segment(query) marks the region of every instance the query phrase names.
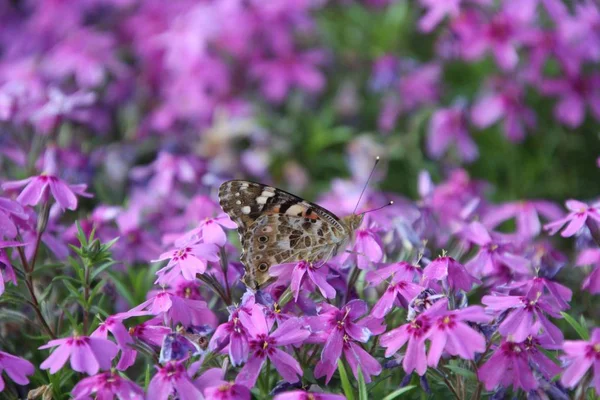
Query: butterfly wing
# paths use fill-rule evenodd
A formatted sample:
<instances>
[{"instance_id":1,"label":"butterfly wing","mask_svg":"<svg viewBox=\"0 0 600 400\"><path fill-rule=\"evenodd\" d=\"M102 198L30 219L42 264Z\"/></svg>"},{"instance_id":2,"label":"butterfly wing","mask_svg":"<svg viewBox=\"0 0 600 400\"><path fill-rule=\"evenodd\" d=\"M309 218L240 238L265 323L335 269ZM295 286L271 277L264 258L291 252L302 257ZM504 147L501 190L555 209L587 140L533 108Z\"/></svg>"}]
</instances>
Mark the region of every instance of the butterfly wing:
<instances>
[{"instance_id":1,"label":"butterfly wing","mask_svg":"<svg viewBox=\"0 0 600 400\"><path fill-rule=\"evenodd\" d=\"M223 183L219 190L219 199L221 207L237 224L243 251L241 260L247 270L244 280L247 285L254 288L263 286L269 283L268 269L272 265L303 260L313 261L334 253L339 245L349 237L348 229L334 214L323 208L282 190L265 185L247 181L234 180Z\"/></svg>"}]
</instances>

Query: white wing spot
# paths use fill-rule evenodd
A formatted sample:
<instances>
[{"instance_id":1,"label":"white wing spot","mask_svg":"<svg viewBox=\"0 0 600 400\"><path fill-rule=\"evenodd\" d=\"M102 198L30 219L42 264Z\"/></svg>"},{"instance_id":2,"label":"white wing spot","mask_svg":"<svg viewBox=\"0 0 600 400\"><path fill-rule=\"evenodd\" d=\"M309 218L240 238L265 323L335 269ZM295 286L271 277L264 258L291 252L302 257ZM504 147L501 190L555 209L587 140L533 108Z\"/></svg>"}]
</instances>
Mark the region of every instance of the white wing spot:
<instances>
[{"instance_id":1,"label":"white wing spot","mask_svg":"<svg viewBox=\"0 0 600 400\"><path fill-rule=\"evenodd\" d=\"M261 195L261 197L266 197L266 198L275 196L275 193L270 191L264 190Z\"/></svg>"},{"instance_id":2,"label":"white wing spot","mask_svg":"<svg viewBox=\"0 0 600 400\"><path fill-rule=\"evenodd\" d=\"M249 214L251 212L251 208L249 206L245 206L241 208L242 213L245 214Z\"/></svg>"},{"instance_id":3,"label":"white wing spot","mask_svg":"<svg viewBox=\"0 0 600 400\"><path fill-rule=\"evenodd\" d=\"M266 204L267 198L268 197L266 197L261 196L256 198L256 202L259 204ZM264 195L264 192L263 193Z\"/></svg>"},{"instance_id":4,"label":"white wing spot","mask_svg":"<svg viewBox=\"0 0 600 400\"><path fill-rule=\"evenodd\" d=\"M240 195L239 191L238 193L237 191L235 194L236 197L239 197Z\"/></svg>"},{"instance_id":5,"label":"white wing spot","mask_svg":"<svg viewBox=\"0 0 600 400\"><path fill-rule=\"evenodd\" d=\"M237 200L236 203L237 205L241 205L241 201L239 200Z\"/></svg>"}]
</instances>

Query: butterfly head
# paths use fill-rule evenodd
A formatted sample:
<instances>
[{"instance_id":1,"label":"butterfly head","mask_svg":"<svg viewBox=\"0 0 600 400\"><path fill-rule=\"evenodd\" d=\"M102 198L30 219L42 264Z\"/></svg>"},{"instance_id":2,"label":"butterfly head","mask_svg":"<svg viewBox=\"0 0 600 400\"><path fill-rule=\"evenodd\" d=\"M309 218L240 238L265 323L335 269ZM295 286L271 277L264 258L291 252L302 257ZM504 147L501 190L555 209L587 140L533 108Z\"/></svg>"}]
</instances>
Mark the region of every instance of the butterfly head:
<instances>
[{"instance_id":1,"label":"butterfly head","mask_svg":"<svg viewBox=\"0 0 600 400\"><path fill-rule=\"evenodd\" d=\"M359 228L362 223L364 218L364 214L353 214L343 218L343 221L345 225L350 232L354 232Z\"/></svg>"}]
</instances>

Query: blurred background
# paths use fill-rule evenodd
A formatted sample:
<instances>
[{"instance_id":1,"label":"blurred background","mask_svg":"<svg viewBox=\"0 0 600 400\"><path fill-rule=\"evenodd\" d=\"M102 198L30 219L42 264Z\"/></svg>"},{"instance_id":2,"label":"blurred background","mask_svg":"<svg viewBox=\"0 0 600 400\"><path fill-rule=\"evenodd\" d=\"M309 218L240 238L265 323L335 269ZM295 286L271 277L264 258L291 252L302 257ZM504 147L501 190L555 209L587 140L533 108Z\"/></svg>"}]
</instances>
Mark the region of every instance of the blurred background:
<instances>
[{"instance_id":1,"label":"blurred background","mask_svg":"<svg viewBox=\"0 0 600 400\"><path fill-rule=\"evenodd\" d=\"M600 103L600 13L597 1L525 0L372 0L368 1L278 0L165 1L157 0L12 0L0 2L0 160L3 178L23 178L43 169L43 156L51 150L64 180L89 183L96 196L87 209L99 204L120 205L134 200L141 181L152 188L143 192L148 203L173 189L173 185L214 185L229 177L245 177L286 188L313 200L336 179L363 180L376 154L385 160L378 176L382 189L417 198L417 175L426 169L437 182L457 168L464 168L472 178L487 181L494 200L588 198L597 195Z\"/></svg>"}]
</instances>

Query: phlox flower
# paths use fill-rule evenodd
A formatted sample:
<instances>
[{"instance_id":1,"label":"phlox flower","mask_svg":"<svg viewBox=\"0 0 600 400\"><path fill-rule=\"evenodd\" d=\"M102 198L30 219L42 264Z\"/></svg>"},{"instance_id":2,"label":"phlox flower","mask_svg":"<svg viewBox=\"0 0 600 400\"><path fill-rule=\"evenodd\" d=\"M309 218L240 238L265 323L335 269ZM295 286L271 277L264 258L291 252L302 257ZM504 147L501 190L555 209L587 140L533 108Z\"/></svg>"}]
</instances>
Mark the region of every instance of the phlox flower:
<instances>
[{"instance_id":1,"label":"phlox flower","mask_svg":"<svg viewBox=\"0 0 600 400\"><path fill-rule=\"evenodd\" d=\"M587 290L592 294L596 294L600 293L600 249L587 249L582 251L579 255L577 259L577 265L593 265L592 271L584 280L582 284L582 289Z\"/></svg>"},{"instance_id":2,"label":"phlox flower","mask_svg":"<svg viewBox=\"0 0 600 400\"><path fill-rule=\"evenodd\" d=\"M100 369L105 370L110 369L111 365L111 360L116 356L118 349L114 343L106 339L95 337L89 337L76 335L72 337L52 340L38 349L44 349L59 346L40 366L41 369L49 369L50 373L53 374L63 367L69 358L71 367L74 371L95 375Z\"/></svg>"},{"instance_id":3,"label":"phlox flower","mask_svg":"<svg viewBox=\"0 0 600 400\"><path fill-rule=\"evenodd\" d=\"M429 366L437 366L443 351L445 351L451 355L456 356L469 360L473 360L476 353L484 353L486 345L485 336L471 328L466 322L488 322L491 320L490 316L486 315L483 308L479 306L472 306L461 309L442 311L432 319L431 327L425 335L431 342L427 360ZM447 299L439 301L442 310L445 302L447 308Z\"/></svg>"},{"instance_id":4,"label":"phlox flower","mask_svg":"<svg viewBox=\"0 0 600 400\"><path fill-rule=\"evenodd\" d=\"M554 303L558 309L564 310L569 308L569 303L572 297L572 291L567 287L561 284L546 278L540 277L534 277L534 278L523 280L502 286L503 289L517 289L519 293L526 294L532 290L533 287L537 291L541 291L548 296L548 300Z\"/></svg>"},{"instance_id":5,"label":"phlox flower","mask_svg":"<svg viewBox=\"0 0 600 400\"><path fill-rule=\"evenodd\" d=\"M368 272L366 278L372 285L376 285L384 280L388 280L388 286L383 294L372 308L372 315L376 318L382 318L391 311L394 304L398 302L406 307L418 294L422 292L425 288L413 282L419 274L415 272L417 268L405 262L400 262L377 270Z\"/></svg>"},{"instance_id":6,"label":"phlox flower","mask_svg":"<svg viewBox=\"0 0 600 400\"><path fill-rule=\"evenodd\" d=\"M517 235L526 238L532 238L538 236L541 231L540 215L549 220L554 220L562 217L562 211L552 202L541 200L527 200L523 201L507 203L491 208L482 219L483 225L490 229L494 229L503 222L515 217Z\"/></svg>"},{"instance_id":7,"label":"phlox flower","mask_svg":"<svg viewBox=\"0 0 600 400\"><path fill-rule=\"evenodd\" d=\"M326 393L310 392L300 390L295 390L282 393L276 395L273 400L344 400L346 396Z\"/></svg>"},{"instance_id":8,"label":"phlox flower","mask_svg":"<svg viewBox=\"0 0 600 400\"><path fill-rule=\"evenodd\" d=\"M17 283L16 275L13 268L11 262L6 253L2 248L2 244L6 244L1 242L0 243L0 295L4 294L5 288L5 282L12 282L16 287Z\"/></svg>"},{"instance_id":9,"label":"phlox flower","mask_svg":"<svg viewBox=\"0 0 600 400\"><path fill-rule=\"evenodd\" d=\"M92 197L89 193L85 192L86 185L81 185L71 186L56 176L48 174L37 175L23 180L7 182L1 185L3 189L8 190L16 189L25 186L18 196L16 200L22 204L34 206L41 202L45 201L50 192L62 210L69 209L74 211L77 207L77 199L76 194L85 197Z\"/></svg>"},{"instance_id":10,"label":"phlox flower","mask_svg":"<svg viewBox=\"0 0 600 400\"><path fill-rule=\"evenodd\" d=\"M112 372L104 372L84 379L78 382L73 389L71 394L75 400L89 400L95 393L95 398L102 399L113 399L115 395L118 399L139 400L144 400L144 392L140 387L130 380L123 378L120 374Z\"/></svg>"},{"instance_id":11,"label":"phlox flower","mask_svg":"<svg viewBox=\"0 0 600 400\"><path fill-rule=\"evenodd\" d=\"M596 204L589 206L582 202L575 200L566 200L566 208L570 211L568 215L550 223L544 225L544 229L548 231L550 235L556 234L564 225L568 223L565 229L562 231L561 236L568 237L575 235L585 224L589 217L590 218L597 223L600 222L600 212Z\"/></svg>"},{"instance_id":12,"label":"phlox flower","mask_svg":"<svg viewBox=\"0 0 600 400\"><path fill-rule=\"evenodd\" d=\"M433 318L441 313L447 307L447 303L438 301L427 310L408 323L385 333L380 338L380 343L382 347L386 348L385 357L389 357L394 354L408 342L406 353L402 361L404 371L408 374L415 370L421 377L426 373L427 365L425 342L426 336L432 326Z\"/></svg>"},{"instance_id":13,"label":"phlox flower","mask_svg":"<svg viewBox=\"0 0 600 400\"><path fill-rule=\"evenodd\" d=\"M358 350L358 346L351 341L366 343L370 338L372 333L370 329L355 321L360 317L365 314L368 310L366 303L361 300L352 300L340 309L328 304L324 303L318 311L318 316L308 319L312 331L316 333L325 343L320 360L315 369L315 377L326 376L326 383L328 383L337 367L337 362L346 348L350 350L356 350L356 355L362 355L362 349Z\"/></svg>"},{"instance_id":14,"label":"phlox flower","mask_svg":"<svg viewBox=\"0 0 600 400\"><path fill-rule=\"evenodd\" d=\"M348 256L356 258L356 265L361 269L365 269L369 267L371 263L376 263L381 261L383 257L383 252L380 240L377 234L377 229L361 229L356 231L352 251Z\"/></svg>"},{"instance_id":15,"label":"phlox flower","mask_svg":"<svg viewBox=\"0 0 600 400\"><path fill-rule=\"evenodd\" d=\"M217 216L212 218L206 218L200 221L198 227L194 230L192 232L201 238L204 243L213 243L219 246L223 246L226 242L227 238L223 228L230 229L237 229L237 224L230 219L228 215L222 213Z\"/></svg>"},{"instance_id":16,"label":"phlox flower","mask_svg":"<svg viewBox=\"0 0 600 400\"><path fill-rule=\"evenodd\" d=\"M32 375L35 371L34 366L28 361L5 352L0 351L0 393L5 389L5 383L2 377L3 370L11 379L11 380L20 385L25 385L29 383L28 375Z\"/></svg>"},{"instance_id":17,"label":"phlox flower","mask_svg":"<svg viewBox=\"0 0 600 400\"><path fill-rule=\"evenodd\" d=\"M195 400L204 398L200 389L196 387L190 378L185 368L185 360L180 361L171 361L162 366L156 366L158 371L149 383L146 400L167 400L170 395L177 393L179 400Z\"/></svg>"},{"instance_id":18,"label":"phlox flower","mask_svg":"<svg viewBox=\"0 0 600 400\"><path fill-rule=\"evenodd\" d=\"M129 329L129 334L134 337L152 346L160 347L162 344L165 336L171 332L170 328L163 325L162 326L163 318L155 317Z\"/></svg>"},{"instance_id":19,"label":"phlox flower","mask_svg":"<svg viewBox=\"0 0 600 400\"><path fill-rule=\"evenodd\" d=\"M451 107L440 109L434 112L431 118L428 129L427 138L427 151L433 158L437 159L441 158L451 145L454 144L459 157L466 162L470 162L475 160L479 154L477 146L470 135L467 126L467 121L465 108L462 104L458 104Z\"/></svg>"},{"instance_id":20,"label":"phlox flower","mask_svg":"<svg viewBox=\"0 0 600 400\"><path fill-rule=\"evenodd\" d=\"M312 289L311 283L319 289L323 297L331 299L335 297L335 290L327 281L327 277L329 268L326 264L318 265L305 261L301 261L297 263L289 263L272 266L269 270L270 275L278 277L287 283L287 278L291 279L291 283L290 288L295 295L294 299L297 301L302 284Z\"/></svg>"},{"instance_id":21,"label":"phlox flower","mask_svg":"<svg viewBox=\"0 0 600 400\"><path fill-rule=\"evenodd\" d=\"M590 368L593 367L593 376L591 384L595 389L596 393L600 394L600 328L593 329L591 337L589 341L580 340L578 341L565 341L563 344L563 350L565 353L564 359L567 364L566 368L561 378L561 383L567 387L572 388L579 382Z\"/></svg>"},{"instance_id":22,"label":"phlox flower","mask_svg":"<svg viewBox=\"0 0 600 400\"><path fill-rule=\"evenodd\" d=\"M522 343L517 343L507 340L503 340L489 360L478 369L478 378L484 383L486 390L492 390L499 384L505 387L512 385L515 389L520 388L526 391L532 390L537 387L537 383L528 362L527 354Z\"/></svg>"},{"instance_id":23,"label":"phlox flower","mask_svg":"<svg viewBox=\"0 0 600 400\"><path fill-rule=\"evenodd\" d=\"M253 387L267 357L271 361L283 379L290 383L297 382L303 373L299 363L289 354L277 347L302 343L310 334L300 319L295 318L286 320L277 329L270 333L271 325L263 313L254 311L251 316L242 312L239 318L243 320L249 335L249 347L251 354L246 363L236 378L236 383L249 387Z\"/></svg>"},{"instance_id":24,"label":"phlox flower","mask_svg":"<svg viewBox=\"0 0 600 400\"><path fill-rule=\"evenodd\" d=\"M566 125L571 128L578 128L584 121L587 106L596 120L600 120L600 74L594 73L590 75L586 75L577 70L575 71L568 71L562 77L554 79L546 79L541 85L542 94L559 96L559 100L554 109L554 117Z\"/></svg>"},{"instance_id":25,"label":"phlox flower","mask_svg":"<svg viewBox=\"0 0 600 400\"><path fill-rule=\"evenodd\" d=\"M560 308L544 294L542 288L538 285L534 285L527 293L526 295L520 296L487 295L482 298L482 303L486 305L486 310L491 311L498 314L505 311L509 311L499 327L499 332L504 336L515 342L523 342L530 333L530 329L536 319L553 341L558 344L562 342L563 338L562 332L554 325L549 321L545 314L548 314L556 318L561 318L559 312Z\"/></svg>"},{"instance_id":26,"label":"phlox flower","mask_svg":"<svg viewBox=\"0 0 600 400\"><path fill-rule=\"evenodd\" d=\"M17 227L12 218L17 218L25 221L29 216L18 202L6 198L0 197L0 241L3 237L14 238L17 236Z\"/></svg>"},{"instance_id":27,"label":"phlox flower","mask_svg":"<svg viewBox=\"0 0 600 400\"><path fill-rule=\"evenodd\" d=\"M207 370L193 382L203 393L206 399L223 400L251 400L251 394L248 387L224 380L224 371L220 368L212 368Z\"/></svg>"},{"instance_id":28,"label":"phlox flower","mask_svg":"<svg viewBox=\"0 0 600 400\"><path fill-rule=\"evenodd\" d=\"M196 324L195 321L199 324L207 319L214 320L214 315L207 307L207 302L180 296L163 289L162 291L158 291L147 300L134 308L129 312L147 311L153 315L165 315L167 320L181 323L185 326L192 324Z\"/></svg>"},{"instance_id":29,"label":"phlox flower","mask_svg":"<svg viewBox=\"0 0 600 400\"><path fill-rule=\"evenodd\" d=\"M133 168L131 172L132 179L139 180L151 176L148 186L151 191L161 196L166 196L174 192L177 182L186 183L190 183L196 181L198 165L195 159L189 156L173 154L168 151L160 151L156 159L150 164L146 166Z\"/></svg>"},{"instance_id":30,"label":"phlox flower","mask_svg":"<svg viewBox=\"0 0 600 400\"><path fill-rule=\"evenodd\" d=\"M441 256L434 260L425 267L422 278L425 282L430 280L434 280L438 281L447 280L449 286L453 289L459 289L468 292L474 284L482 283L480 281L469 274L463 265L451 257L445 256Z\"/></svg>"},{"instance_id":31,"label":"phlox flower","mask_svg":"<svg viewBox=\"0 0 600 400\"><path fill-rule=\"evenodd\" d=\"M169 259L168 264L157 272L158 277L156 283L166 284L170 283L180 275L185 279L191 281L196 279L196 274L203 274L206 270L208 261L215 262L219 260L219 249L215 244L202 243L200 244L189 244L161 254L157 259L151 262L155 262Z\"/></svg>"}]
</instances>

